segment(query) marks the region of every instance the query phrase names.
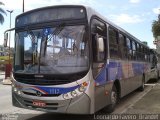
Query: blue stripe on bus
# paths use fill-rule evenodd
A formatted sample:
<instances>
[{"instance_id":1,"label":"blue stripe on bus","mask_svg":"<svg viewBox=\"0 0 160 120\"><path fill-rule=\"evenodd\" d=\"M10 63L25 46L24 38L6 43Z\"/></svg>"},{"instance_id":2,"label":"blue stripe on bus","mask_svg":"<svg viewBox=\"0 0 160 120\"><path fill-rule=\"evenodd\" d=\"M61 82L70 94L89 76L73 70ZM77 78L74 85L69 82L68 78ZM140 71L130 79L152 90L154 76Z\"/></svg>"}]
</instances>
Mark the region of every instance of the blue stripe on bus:
<instances>
[{"instance_id":1,"label":"blue stripe on bus","mask_svg":"<svg viewBox=\"0 0 160 120\"><path fill-rule=\"evenodd\" d=\"M143 74L144 66L144 64L136 63L132 63L132 64L134 75L139 75Z\"/></svg>"},{"instance_id":2,"label":"blue stripe on bus","mask_svg":"<svg viewBox=\"0 0 160 120\"><path fill-rule=\"evenodd\" d=\"M108 64L108 68L113 68L117 67L117 62L111 62Z\"/></svg>"},{"instance_id":3,"label":"blue stripe on bus","mask_svg":"<svg viewBox=\"0 0 160 120\"><path fill-rule=\"evenodd\" d=\"M97 77L95 81L96 83L96 85L102 85L107 83L108 82L113 81L117 79L119 79L120 80L125 78L126 80L129 76L128 75L130 74L127 72L133 72L133 76L140 75L141 75L145 72L143 71L147 71L148 67L149 68L147 64L141 63L130 63L130 62L123 65L123 67L121 62L110 61L108 65L105 66L105 68L103 68ZM127 69L129 70L126 70ZM128 73L125 73L126 72Z\"/></svg>"},{"instance_id":4,"label":"blue stripe on bus","mask_svg":"<svg viewBox=\"0 0 160 120\"><path fill-rule=\"evenodd\" d=\"M124 72L123 74L122 64L120 63L118 63L118 65L117 78L116 79L122 80L120 79L124 78Z\"/></svg>"},{"instance_id":5,"label":"blue stripe on bus","mask_svg":"<svg viewBox=\"0 0 160 120\"><path fill-rule=\"evenodd\" d=\"M97 77L95 81L97 84L101 85L106 83L106 76L107 78L106 73L106 69L103 68L103 69L99 75Z\"/></svg>"},{"instance_id":6,"label":"blue stripe on bus","mask_svg":"<svg viewBox=\"0 0 160 120\"><path fill-rule=\"evenodd\" d=\"M50 87L36 86L32 86L27 89L29 89L33 90L38 91L45 94L64 94L72 91L75 90L75 89L80 87L80 85L77 85L77 86L65 88L57 87Z\"/></svg>"}]
</instances>

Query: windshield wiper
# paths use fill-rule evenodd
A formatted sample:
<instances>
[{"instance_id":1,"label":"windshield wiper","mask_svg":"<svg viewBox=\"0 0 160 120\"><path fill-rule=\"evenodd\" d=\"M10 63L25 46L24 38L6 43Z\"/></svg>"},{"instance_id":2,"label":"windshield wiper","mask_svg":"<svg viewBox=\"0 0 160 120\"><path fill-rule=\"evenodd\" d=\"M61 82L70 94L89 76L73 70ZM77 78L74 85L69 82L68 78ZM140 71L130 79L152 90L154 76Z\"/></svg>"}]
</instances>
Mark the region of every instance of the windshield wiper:
<instances>
[{"instance_id":1,"label":"windshield wiper","mask_svg":"<svg viewBox=\"0 0 160 120\"><path fill-rule=\"evenodd\" d=\"M62 23L58 25L53 32L51 37L46 40L49 41L54 35L58 35L64 28L65 27L65 23Z\"/></svg>"},{"instance_id":2,"label":"windshield wiper","mask_svg":"<svg viewBox=\"0 0 160 120\"><path fill-rule=\"evenodd\" d=\"M46 53L47 41L50 41L53 38L53 36L58 35L64 29L65 26L65 23L62 23L60 24L55 29L52 34L50 34L50 37L48 38L46 37L48 35L42 37L42 40L41 40L41 46L40 46L39 65L38 65L38 71L40 73L40 63L41 63L41 57L43 53L43 56L45 56L45 53ZM44 44L42 42L44 42ZM48 34L49 35L49 34ZM44 40L43 40L44 39ZM43 61L42 62L43 62Z\"/></svg>"},{"instance_id":3,"label":"windshield wiper","mask_svg":"<svg viewBox=\"0 0 160 120\"><path fill-rule=\"evenodd\" d=\"M57 35L62 31L65 26L65 23L61 23L58 27L57 26L53 33L53 35Z\"/></svg>"},{"instance_id":4,"label":"windshield wiper","mask_svg":"<svg viewBox=\"0 0 160 120\"><path fill-rule=\"evenodd\" d=\"M28 35L32 42L32 63L30 63L30 67L29 68L33 67L36 63L37 57L37 49L39 48L35 46L39 43L36 43L36 39L35 35L32 30L29 30L28 28L27 33L27 37ZM38 37L37 36L37 38L38 38Z\"/></svg>"}]
</instances>

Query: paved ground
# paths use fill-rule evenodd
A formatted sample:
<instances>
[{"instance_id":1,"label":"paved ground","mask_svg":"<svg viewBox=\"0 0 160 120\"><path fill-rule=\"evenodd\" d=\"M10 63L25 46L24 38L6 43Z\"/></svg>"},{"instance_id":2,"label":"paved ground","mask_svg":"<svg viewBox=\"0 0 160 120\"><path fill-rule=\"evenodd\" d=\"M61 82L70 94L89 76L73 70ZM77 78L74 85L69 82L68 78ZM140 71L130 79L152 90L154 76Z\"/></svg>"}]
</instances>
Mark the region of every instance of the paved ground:
<instances>
[{"instance_id":1,"label":"paved ground","mask_svg":"<svg viewBox=\"0 0 160 120\"><path fill-rule=\"evenodd\" d=\"M126 113L135 114L159 114L160 112L160 83L156 84L154 87L153 85L153 89L152 89L144 96L133 105L129 107L127 111L126 112Z\"/></svg>"},{"instance_id":2,"label":"paved ground","mask_svg":"<svg viewBox=\"0 0 160 120\"><path fill-rule=\"evenodd\" d=\"M27 110L15 107L12 106L12 102L11 99L12 101L11 94L11 86L9 85L4 85L0 84L0 97L1 95L0 99L1 103L0 101L0 110L1 108L0 113L2 114L6 114L4 113L9 114L13 114L17 113L24 114L35 113L35 114L40 112L29 110Z\"/></svg>"},{"instance_id":3,"label":"paved ground","mask_svg":"<svg viewBox=\"0 0 160 120\"><path fill-rule=\"evenodd\" d=\"M118 106L113 114L116 114L121 113L122 115L125 114L156 114L160 113L160 81L159 83L155 83L147 84L144 92L138 92L136 91L130 94L124 98L122 100ZM9 85L3 85L2 82L4 75L1 71L0 74L0 113L2 116L0 115L0 120L1 120L2 117L4 118L5 115L8 114L14 115L19 114L18 120L46 120L44 119L51 120L55 119L58 120L96 120L94 119L99 120L93 115L88 116L76 115L66 115L54 114L50 114L42 112L30 110L23 109L17 108L12 106L11 97L11 86ZM155 120L159 120L160 118L158 115L159 118L153 119ZM103 113L99 113L97 114L101 114ZM14 119L12 120L16 120L18 119ZM106 115L108 115L107 112Z\"/></svg>"},{"instance_id":4,"label":"paved ground","mask_svg":"<svg viewBox=\"0 0 160 120\"><path fill-rule=\"evenodd\" d=\"M130 111L136 103L143 99L143 97L147 95L156 85L158 83L151 83L149 84L145 84L145 88L143 92L137 90L133 92L121 99L119 103L116 107L116 108L112 114L124 114L128 113L129 109ZM135 109L131 112L135 113L134 112L132 112L137 110Z\"/></svg>"},{"instance_id":5,"label":"paved ground","mask_svg":"<svg viewBox=\"0 0 160 120\"><path fill-rule=\"evenodd\" d=\"M2 71L0 71L0 82L2 82L5 77L5 73Z\"/></svg>"}]
</instances>

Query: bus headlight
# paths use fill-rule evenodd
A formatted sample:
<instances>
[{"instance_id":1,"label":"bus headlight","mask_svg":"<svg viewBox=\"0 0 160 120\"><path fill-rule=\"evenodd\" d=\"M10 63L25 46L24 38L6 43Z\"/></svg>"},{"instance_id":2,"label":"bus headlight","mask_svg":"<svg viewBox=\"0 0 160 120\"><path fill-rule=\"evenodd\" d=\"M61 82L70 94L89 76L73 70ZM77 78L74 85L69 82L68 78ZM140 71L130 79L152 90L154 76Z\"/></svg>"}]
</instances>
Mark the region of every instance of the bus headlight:
<instances>
[{"instance_id":1,"label":"bus headlight","mask_svg":"<svg viewBox=\"0 0 160 120\"><path fill-rule=\"evenodd\" d=\"M17 92L17 88L14 88L14 92Z\"/></svg>"},{"instance_id":2,"label":"bus headlight","mask_svg":"<svg viewBox=\"0 0 160 120\"><path fill-rule=\"evenodd\" d=\"M84 86L80 86L82 87L79 87L79 91L82 92L84 92L86 88Z\"/></svg>"},{"instance_id":3,"label":"bus headlight","mask_svg":"<svg viewBox=\"0 0 160 120\"><path fill-rule=\"evenodd\" d=\"M63 94L63 98L66 99L70 99L75 97L78 96L84 92L86 91L84 90L86 90L88 86L88 82L85 82L81 84L80 87L70 92Z\"/></svg>"},{"instance_id":4,"label":"bus headlight","mask_svg":"<svg viewBox=\"0 0 160 120\"><path fill-rule=\"evenodd\" d=\"M21 91L18 91L19 96L21 93Z\"/></svg>"},{"instance_id":5,"label":"bus headlight","mask_svg":"<svg viewBox=\"0 0 160 120\"><path fill-rule=\"evenodd\" d=\"M84 92L86 89L88 85L88 84L89 83L85 82L83 83L82 83L78 90L81 92Z\"/></svg>"},{"instance_id":6,"label":"bus headlight","mask_svg":"<svg viewBox=\"0 0 160 120\"><path fill-rule=\"evenodd\" d=\"M76 97L77 96L77 92L76 91L72 91L71 93L72 97Z\"/></svg>"},{"instance_id":7,"label":"bus headlight","mask_svg":"<svg viewBox=\"0 0 160 120\"><path fill-rule=\"evenodd\" d=\"M64 100L65 99L69 99L70 98L68 94L68 93L64 94L63 95Z\"/></svg>"}]
</instances>

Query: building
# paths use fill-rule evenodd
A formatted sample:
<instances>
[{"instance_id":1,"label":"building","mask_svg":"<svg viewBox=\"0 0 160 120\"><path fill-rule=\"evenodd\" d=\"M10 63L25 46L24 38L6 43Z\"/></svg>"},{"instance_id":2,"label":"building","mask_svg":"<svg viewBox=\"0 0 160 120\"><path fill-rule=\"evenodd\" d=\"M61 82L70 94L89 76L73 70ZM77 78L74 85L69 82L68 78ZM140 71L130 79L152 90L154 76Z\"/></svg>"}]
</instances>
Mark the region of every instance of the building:
<instances>
[{"instance_id":1,"label":"building","mask_svg":"<svg viewBox=\"0 0 160 120\"><path fill-rule=\"evenodd\" d=\"M9 48L6 48L2 45L0 45L0 56L7 56L8 54L7 49Z\"/></svg>"}]
</instances>

